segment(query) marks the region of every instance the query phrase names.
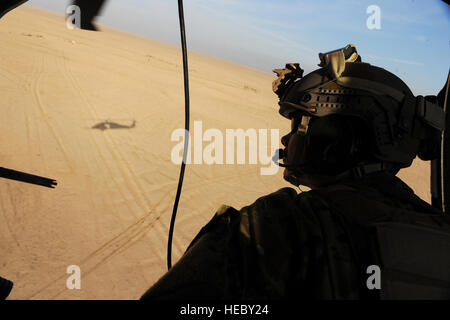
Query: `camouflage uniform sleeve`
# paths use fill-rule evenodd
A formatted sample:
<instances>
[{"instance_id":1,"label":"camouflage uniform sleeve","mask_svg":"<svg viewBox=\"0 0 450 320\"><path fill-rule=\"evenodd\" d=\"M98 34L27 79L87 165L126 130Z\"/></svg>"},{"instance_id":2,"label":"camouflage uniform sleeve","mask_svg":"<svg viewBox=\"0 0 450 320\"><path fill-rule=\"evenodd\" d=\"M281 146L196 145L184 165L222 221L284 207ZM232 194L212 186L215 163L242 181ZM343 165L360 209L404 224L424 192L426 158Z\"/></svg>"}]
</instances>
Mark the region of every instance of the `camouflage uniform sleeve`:
<instances>
[{"instance_id":1,"label":"camouflage uniform sleeve","mask_svg":"<svg viewBox=\"0 0 450 320\"><path fill-rule=\"evenodd\" d=\"M296 262L295 247L298 242L298 227L295 218L295 203L296 191L290 188L285 188L267 196L260 198L253 204L243 208L239 211L231 207L222 206L208 224L204 226L191 243L183 256L173 268L145 293L142 299L228 299L281 298L286 297L292 289L290 286L299 270Z\"/></svg>"}]
</instances>

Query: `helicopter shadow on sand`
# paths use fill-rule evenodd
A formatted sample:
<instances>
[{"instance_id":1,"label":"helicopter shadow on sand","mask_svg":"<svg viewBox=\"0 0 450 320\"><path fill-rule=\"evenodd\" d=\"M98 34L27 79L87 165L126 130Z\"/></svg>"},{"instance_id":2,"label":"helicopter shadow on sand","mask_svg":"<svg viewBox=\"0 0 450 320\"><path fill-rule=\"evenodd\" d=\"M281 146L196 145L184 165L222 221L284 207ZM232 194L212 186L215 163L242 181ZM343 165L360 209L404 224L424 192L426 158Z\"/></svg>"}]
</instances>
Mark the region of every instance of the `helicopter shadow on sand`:
<instances>
[{"instance_id":1,"label":"helicopter shadow on sand","mask_svg":"<svg viewBox=\"0 0 450 320\"><path fill-rule=\"evenodd\" d=\"M131 125L122 124L112 121L107 120L102 122L101 122L94 125L89 129L97 129L103 131L110 129L132 129L136 127L136 122L134 119Z\"/></svg>"}]
</instances>

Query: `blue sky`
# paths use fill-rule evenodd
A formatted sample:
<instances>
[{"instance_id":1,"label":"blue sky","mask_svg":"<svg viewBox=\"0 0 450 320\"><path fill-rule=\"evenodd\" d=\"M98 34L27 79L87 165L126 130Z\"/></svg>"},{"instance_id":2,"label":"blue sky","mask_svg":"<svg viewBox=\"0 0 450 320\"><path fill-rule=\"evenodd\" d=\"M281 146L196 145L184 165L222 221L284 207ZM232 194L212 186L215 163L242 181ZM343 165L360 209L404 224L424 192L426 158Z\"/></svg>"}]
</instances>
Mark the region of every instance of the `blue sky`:
<instances>
[{"instance_id":1,"label":"blue sky","mask_svg":"<svg viewBox=\"0 0 450 320\"><path fill-rule=\"evenodd\" d=\"M350 43L355 44L364 61L384 68L394 73L407 83L416 95L436 94L443 87L450 65L450 8L444 2L437 0L326 0L186 0L185 7L188 48L270 72L274 68L282 66L287 62L299 62L307 73L317 68L319 52L325 52L342 47ZM174 44L179 46L179 26L176 0L110 0L98 22L107 25ZM63 13L69 1L53 0L30 0L30 4ZM369 15L366 11L371 4L380 7L381 29L369 30L366 25Z\"/></svg>"}]
</instances>

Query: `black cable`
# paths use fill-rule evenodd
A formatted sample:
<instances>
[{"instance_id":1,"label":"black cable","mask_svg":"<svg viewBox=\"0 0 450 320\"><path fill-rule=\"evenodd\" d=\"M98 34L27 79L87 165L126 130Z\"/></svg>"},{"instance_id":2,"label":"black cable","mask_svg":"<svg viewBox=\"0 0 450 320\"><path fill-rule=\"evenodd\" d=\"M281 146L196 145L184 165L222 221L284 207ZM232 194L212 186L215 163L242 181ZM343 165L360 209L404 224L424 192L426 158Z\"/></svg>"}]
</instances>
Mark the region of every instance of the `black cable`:
<instances>
[{"instance_id":1,"label":"black cable","mask_svg":"<svg viewBox=\"0 0 450 320\"><path fill-rule=\"evenodd\" d=\"M447 79L444 102L443 109L445 113L446 121L446 128L443 130L441 140L441 169L440 167L441 175L441 185L442 211L445 213L450 213L450 188L448 184L450 172L449 166L450 162L448 153L450 152L450 143L449 139L450 135L449 132L450 128L448 126L450 122L448 111L449 98L450 82L450 70L447 77Z\"/></svg>"},{"instance_id":2,"label":"black cable","mask_svg":"<svg viewBox=\"0 0 450 320\"><path fill-rule=\"evenodd\" d=\"M172 267L171 257L172 249L172 244L173 234L177 210L182 188L183 181L186 163L189 141L189 83L188 68L187 49L185 32L185 28L183 6L183 0L178 0L178 6L180 26L181 38L181 42L183 58L184 87L185 99L185 134L183 156L183 160L181 166L177 191L174 203L170 225L168 240L167 261L168 270Z\"/></svg>"}]
</instances>

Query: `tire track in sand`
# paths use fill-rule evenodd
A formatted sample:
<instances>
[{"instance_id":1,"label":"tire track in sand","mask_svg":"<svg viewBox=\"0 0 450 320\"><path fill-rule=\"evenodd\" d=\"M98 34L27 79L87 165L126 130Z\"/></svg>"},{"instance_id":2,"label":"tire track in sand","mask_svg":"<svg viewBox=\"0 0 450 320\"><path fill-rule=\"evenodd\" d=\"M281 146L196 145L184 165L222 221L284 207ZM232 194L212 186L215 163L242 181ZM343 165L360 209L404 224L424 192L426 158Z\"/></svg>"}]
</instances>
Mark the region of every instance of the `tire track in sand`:
<instances>
[{"instance_id":1,"label":"tire track in sand","mask_svg":"<svg viewBox=\"0 0 450 320\"><path fill-rule=\"evenodd\" d=\"M146 236L149 230L151 230L164 213L160 212L154 218L154 211L151 211L130 225L123 231L112 238L80 260L77 265L80 266L82 278L86 280L86 276L90 274L106 262L117 255L124 252ZM48 292L53 294L51 298L55 298L67 290L65 280L70 276L64 272L56 272L61 274L24 299L44 299L40 296ZM164 197L159 201L161 202L166 199Z\"/></svg>"},{"instance_id":2,"label":"tire track in sand","mask_svg":"<svg viewBox=\"0 0 450 320\"><path fill-rule=\"evenodd\" d=\"M125 251L141 239L146 236L148 231L154 227L156 222L159 220L165 210L161 211L157 214L157 210L152 210L139 219L128 227L122 232L105 243L82 259L78 265L82 268L83 276L88 275L114 256ZM60 290L54 295L51 297L55 298L65 291L65 283L61 283L61 280L65 279L69 276L63 272L60 276L45 285L28 297L28 299L37 298L44 292L54 292L53 286L62 285L64 289ZM157 207L170 195L170 192L167 192L152 206ZM80 90L73 81L68 74L63 72L67 77L68 80L74 85L74 89L79 93ZM102 158L103 162L107 163L106 159ZM98 143L95 141L94 142L99 147ZM155 212L158 216L155 217ZM111 169L108 170L112 173Z\"/></svg>"},{"instance_id":3,"label":"tire track in sand","mask_svg":"<svg viewBox=\"0 0 450 320\"><path fill-rule=\"evenodd\" d=\"M128 202L125 194L122 188L125 188L125 191L130 192L132 196L136 201L144 212L148 211L151 206L150 201L143 195L144 200L139 196L139 192L136 189L135 184L141 192L142 195L146 194L140 185L139 187L139 180L131 169L128 164L122 165L124 161L120 161L120 158L117 154L119 148L115 145L113 143L108 133L101 136L106 140L101 146L96 139L98 135L91 134L92 139L96 145L105 167L108 167L111 173L111 177L114 179L113 171L109 165L109 161L104 158L100 151L104 148L101 147L104 146L112 157L116 160L117 168L121 173L122 177L126 183L125 186L116 182L117 189L120 190L122 196L125 202ZM92 118L99 118L94 106L89 101L85 96L78 82L72 72L70 68L66 63L66 58L63 61L63 68L62 72L69 81L74 91L80 98L84 105L83 111L87 107L89 111L89 116Z\"/></svg>"},{"instance_id":4,"label":"tire track in sand","mask_svg":"<svg viewBox=\"0 0 450 320\"><path fill-rule=\"evenodd\" d=\"M67 164L73 173L74 170L74 166L60 137L57 133L54 127L51 123L48 116L45 105L42 101L41 95L39 90L39 86L42 79L44 72L45 58L42 54L37 57L37 62L35 65L35 74L33 74L31 81L31 88L33 95L34 100L40 111L42 118L45 122L53 136L58 145Z\"/></svg>"}]
</instances>

